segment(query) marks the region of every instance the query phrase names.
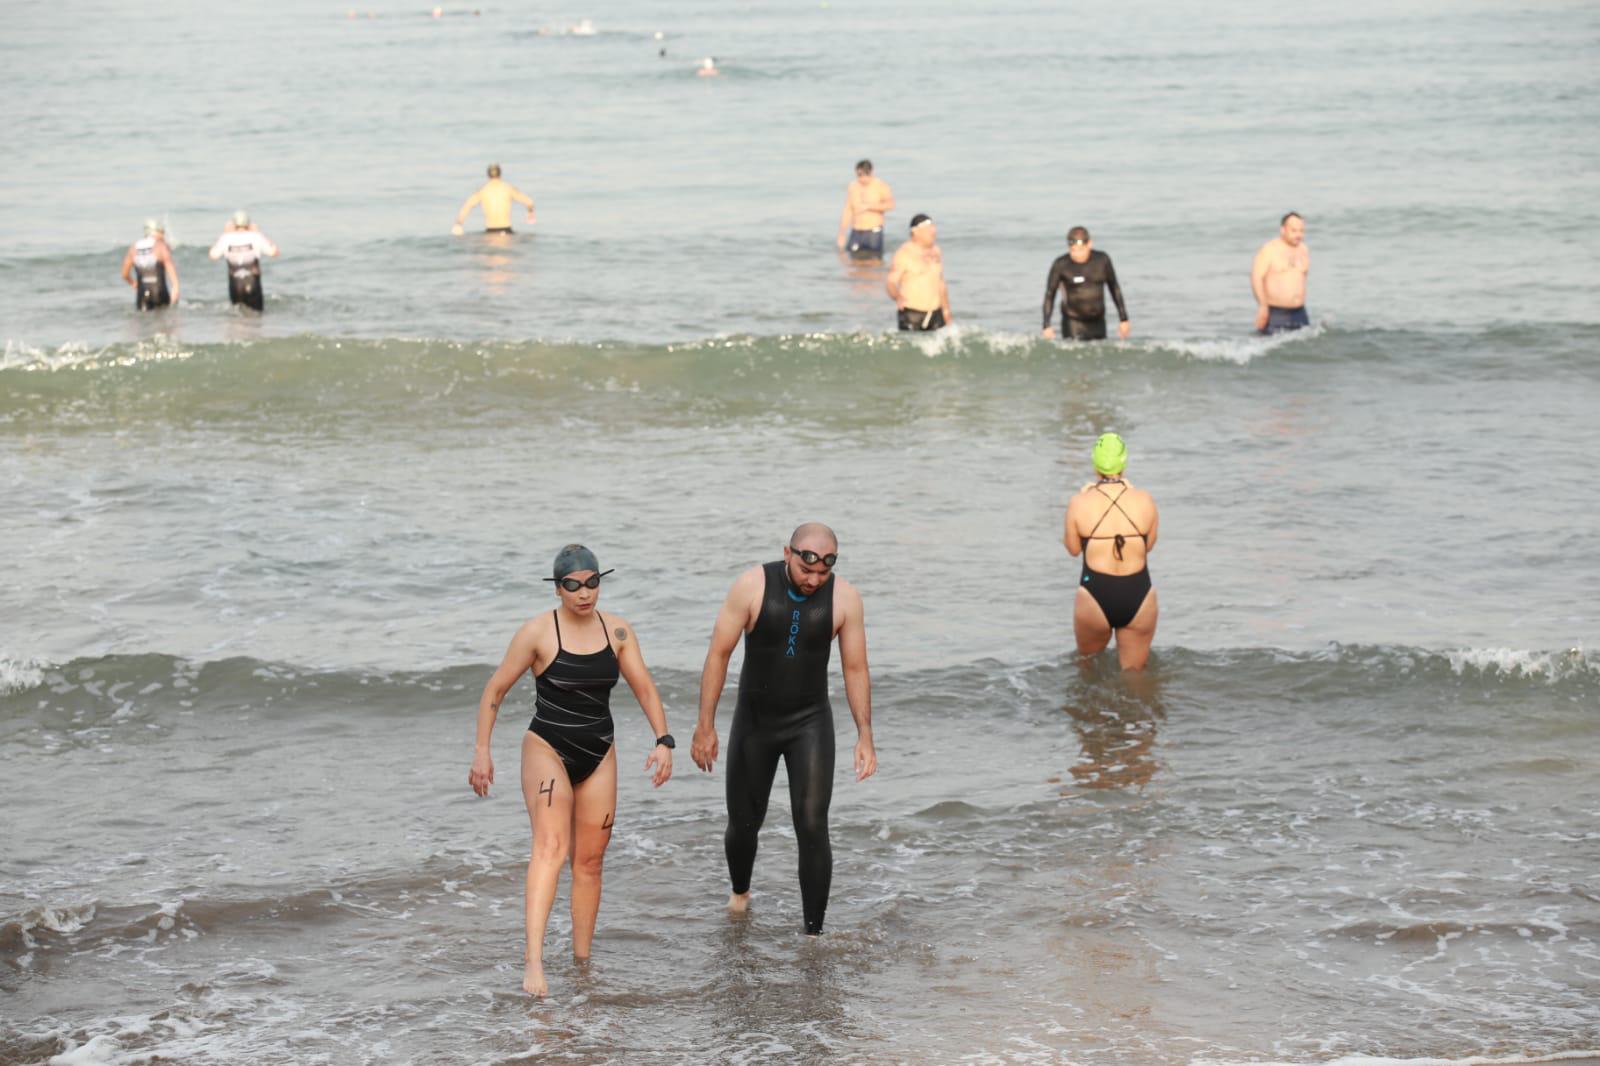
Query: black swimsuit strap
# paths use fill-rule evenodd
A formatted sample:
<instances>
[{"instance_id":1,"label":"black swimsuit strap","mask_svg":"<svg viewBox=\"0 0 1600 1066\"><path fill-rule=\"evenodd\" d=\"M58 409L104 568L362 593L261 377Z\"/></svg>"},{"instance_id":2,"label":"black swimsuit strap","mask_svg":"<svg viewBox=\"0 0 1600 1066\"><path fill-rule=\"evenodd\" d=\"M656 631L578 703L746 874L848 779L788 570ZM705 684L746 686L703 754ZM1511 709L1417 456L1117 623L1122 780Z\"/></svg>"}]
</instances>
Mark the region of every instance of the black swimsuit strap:
<instances>
[{"instance_id":1,"label":"black swimsuit strap","mask_svg":"<svg viewBox=\"0 0 1600 1066\"><path fill-rule=\"evenodd\" d=\"M553 609L552 613L558 644L558 654L564 650L562 643L559 621L559 611ZM597 610L596 615L600 619L608 650L615 654L603 616Z\"/></svg>"},{"instance_id":2,"label":"black swimsuit strap","mask_svg":"<svg viewBox=\"0 0 1600 1066\"><path fill-rule=\"evenodd\" d=\"M1120 500L1128 490L1125 482L1116 482L1124 485L1123 489L1116 497L1112 497L1098 484L1094 485L1095 490L1110 500L1112 504L1103 513L1084 540L1101 539L1113 539L1114 557L1120 562L1123 558L1123 549L1126 538L1125 534L1116 534L1106 537L1095 537L1095 533L1113 508L1119 511L1134 527L1134 534L1147 542L1147 533L1139 532L1137 524L1120 504Z\"/></svg>"}]
</instances>

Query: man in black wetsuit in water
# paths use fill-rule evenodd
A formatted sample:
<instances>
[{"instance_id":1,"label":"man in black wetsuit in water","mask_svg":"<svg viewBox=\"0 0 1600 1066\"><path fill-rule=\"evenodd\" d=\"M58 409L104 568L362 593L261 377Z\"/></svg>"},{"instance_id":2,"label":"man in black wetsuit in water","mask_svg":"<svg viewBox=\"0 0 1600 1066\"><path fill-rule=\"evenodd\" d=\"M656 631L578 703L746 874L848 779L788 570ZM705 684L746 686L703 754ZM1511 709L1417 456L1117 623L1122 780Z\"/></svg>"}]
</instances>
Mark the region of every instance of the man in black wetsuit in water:
<instances>
[{"instance_id":1,"label":"man in black wetsuit in water","mask_svg":"<svg viewBox=\"0 0 1600 1066\"><path fill-rule=\"evenodd\" d=\"M764 820L779 757L786 766L799 856L799 876L806 934L817 935L822 929L831 883L832 857L828 823L835 755L835 736L828 690L828 665L833 638L838 636L847 698L859 734L853 759L858 782L872 775L877 767L871 729L870 690L862 599L854 587L832 573L838 550L835 534L821 523L806 523L795 530L780 560L750 569L737 578L717 617L702 675L699 718L691 746L692 760L709 773L719 753L715 717L731 654L743 635L745 648L733 723L729 735L726 794L729 817L724 841L732 889L728 908L737 913L747 910L758 832Z\"/></svg>"},{"instance_id":2,"label":"man in black wetsuit in water","mask_svg":"<svg viewBox=\"0 0 1600 1066\"><path fill-rule=\"evenodd\" d=\"M1051 326L1051 318L1058 289L1065 289L1062 299L1062 338L1072 340L1103 339L1107 336L1103 290L1109 288L1119 314L1119 337L1126 340L1131 328L1124 300L1110 259L1105 253L1093 250L1092 241L1086 228L1076 225L1068 233L1069 252L1055 260L1049 274L1043 306L1043 337L1052 338L1056 335Z\"/></svg>"}]
</instances>

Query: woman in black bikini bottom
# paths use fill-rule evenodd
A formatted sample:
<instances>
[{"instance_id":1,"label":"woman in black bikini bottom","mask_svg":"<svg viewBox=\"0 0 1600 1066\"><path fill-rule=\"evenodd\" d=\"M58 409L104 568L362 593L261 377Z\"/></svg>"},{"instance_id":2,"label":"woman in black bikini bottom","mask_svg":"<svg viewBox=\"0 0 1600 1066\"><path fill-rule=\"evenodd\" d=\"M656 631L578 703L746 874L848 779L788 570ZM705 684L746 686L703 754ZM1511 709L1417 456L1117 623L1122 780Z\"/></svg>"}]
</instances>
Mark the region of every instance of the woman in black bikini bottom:
<instances>
[{"instance_id":1,"label":"woman in black bikini bottom","mask_svg":"<svg viewBox=\"0 0 1600 1066\"><path fill-rule=\"evenodd\" d=\"M1068 507L1063 541L1071 555L1083 554L1084 559L1074 613L1075 634L1080 654L1093 656L1106 648L1114 633L1122 669L1142 669L1147 659L1158 616L1158 605L1145 560L1155 544L1158 522L1156 507L1148 493L1134 488L1121 476L1127 465L1126 446L1118 434L1106 433L1098 439L1092 453L1098 480L1085 486ZM1135 538L1142 542L1137 571L1115 573L1110 570L1126 570L1132 561L1124 554ZM1095 542L1110 542L1110 553L1095 550L1101 570L1090 565L1090 552ZM1141 530L1141 519L1149 526Z\"/></svg>"},{"instance_id":2,"label":"woman in black bikini bottom","mask_svg":"<svg viewBox=\"0 0 1600 1066\"><path fill-rule=\"evenodd\" d=\"M574 956L581 961L589 957L600 899L602 860L616 819L616 762L609 696L619 677L627 680L657 739L644 765L658 787L671 776L674 741L668 731L659 695L646 667L631 625L617 615L602 616L596 606L602 573L592 552L580 545L567 545L556 558L553 579L561 606L524 624L515 635L500 666L487 684L479 705L476 748L468 782L479 796L486 796L495 777L489 742L499 707L512 686L527 671L535 674L536 710L522 744L522 788L532 827L533 851L526 877L526 939L524 991L542 997L548 991L542 965L543 940L561 869L570 855L572 871L571 901Z\"/></svg>"}]
</instances>

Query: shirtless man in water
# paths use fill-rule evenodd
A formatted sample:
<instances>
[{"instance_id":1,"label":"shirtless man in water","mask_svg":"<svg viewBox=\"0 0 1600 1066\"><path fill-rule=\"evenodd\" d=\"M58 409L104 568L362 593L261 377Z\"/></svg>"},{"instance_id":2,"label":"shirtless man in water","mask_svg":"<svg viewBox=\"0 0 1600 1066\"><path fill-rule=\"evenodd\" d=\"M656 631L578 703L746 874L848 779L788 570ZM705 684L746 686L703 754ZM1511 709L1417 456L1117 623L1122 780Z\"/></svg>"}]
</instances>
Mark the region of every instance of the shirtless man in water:
<instances>
[{"instance_id":1,"label":"shirtless man in water","mask_svg":"<svg viewBox=\"0 0 1600 1066\"><path fill-rule=\"evenodd\" d=\"M1254 326L1259 333L1268 334L1299 329L1311 324L1305 308L1308 275L1310 263L1309 250L1304 244L1305 223L1297 213L1290 212L1282 217L1279 235L1263 245L1255 257L1251 272L1251 286L1257 305Z\"/></svg>"},{"instance_id":2,"label":"shirtless man in water","mask_svg":"<svg viewBox=\"0 0 1600 1066\"><path fill-rule=\"evenodd\" d=\"M488 181L466 200L459 211L452 229L452 234L459 236L463 233L463 223L474 206L480 206L483 213L486 233L512 233L511 213L513 201L525 205L527 212L526 219L530 224L536 222L533 200L502 178L500 164L490 164L487 169Z\"/></svg>"},{"instance_id":3,"label":"shirtless man in water","mask_svg":"<svg viewBox=\"0 0 1600 1066\"><path fill-rule=\"evenodd\" d=\"M857 258L881 259L884 246L883 236L884 216L895 207L892 191L886 182L874 176L872 161L864 159L856 163L856 179L847 188L846 201L841 215L836 245Z\"/></svg>"},{"instance_id":4,"label":"shirtless man in water","mask_svg":"<svg viewBox=\"0 0 1600 1066\"><path fill-rule=\"evenodd\" d=\"M936 242L937 228L929 216L919 213L911 219L911 238L896 251L886 281L887 292L896 303L900 331L933 331L952 323L952 316L942 264L942 254Z\"/></svg>"}]
</instances>

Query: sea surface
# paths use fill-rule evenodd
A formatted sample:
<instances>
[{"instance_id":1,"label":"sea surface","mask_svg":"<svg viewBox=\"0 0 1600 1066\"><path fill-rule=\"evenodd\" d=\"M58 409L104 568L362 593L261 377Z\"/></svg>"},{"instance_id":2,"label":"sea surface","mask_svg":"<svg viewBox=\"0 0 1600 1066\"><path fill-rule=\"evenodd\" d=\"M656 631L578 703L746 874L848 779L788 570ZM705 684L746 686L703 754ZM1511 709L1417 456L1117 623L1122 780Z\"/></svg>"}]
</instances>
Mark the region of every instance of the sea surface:
<instances>
[{"instance_id":1,"label":"sea surface","mask_svg":"<svg viewBox=\"0 0 1600 1066\"><path fill-rule=\"evenodd\" d=\"M1600 9L1589 3L1264 4L814 3L468 7L66 2L8 7L0 47L9 103L0 220L0 1063L831 1063L1316 1064L1575 1062L1600 1055L1600 608ZM832 812L835 870L826 936L803 938L786 787L776 784L747 921L725 915L722 779L687 758L705 642L727 586L807 519L829 522L866 608L880 774L858 785L841 758ZM611 568L600 605L632 621L683 745L672 781L653 791L642 772L650 730L624 687L615 696L622 787L593 962L571 962L564 886L550 925L548 1000L520 994L526 817L515 774L532 684L514 688L495 735L499 784L481 801L466 786L478 694L519 623L556 603L543 578L558 547L581 540ZM1073 654L1075 568L1059 538L1096 434L1117 429L1162 516L1151 568L1163 612L1150 669L1135 676ZM891 248L915 211L937 220L957 325L933 338L896 336L881 267L842 262L832 244L846 182L862 156L895 188ZM1116 262L1134 325L1129 341L1071 347L1038 338L1044 276L1076 223ZM1291 208L1306 217L1313 329L1268 340L1250 335L1249 260ZM240 207L284 250L265 266L266 313L236 313L206 248ZM117 269L147 215L166 221L184 286L178 308L140 316ZM493 161L537 201L539 221L509 238L448 235L455 211ZM835 715L845 755L854 734L835 666Z\"/></svg>"}]
</instances>

